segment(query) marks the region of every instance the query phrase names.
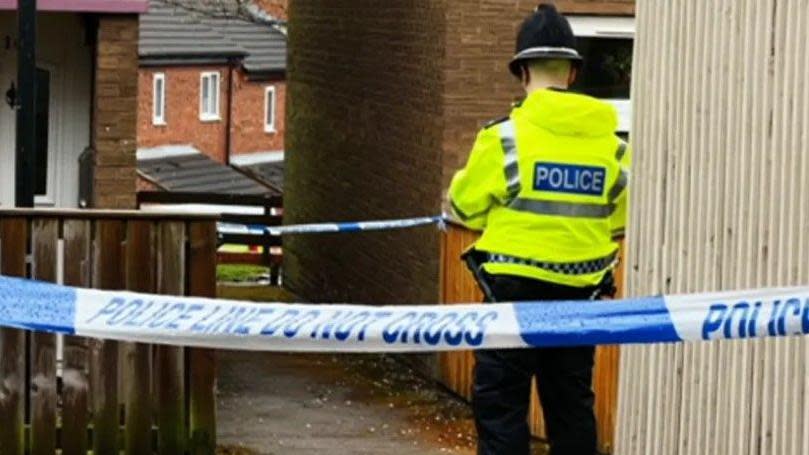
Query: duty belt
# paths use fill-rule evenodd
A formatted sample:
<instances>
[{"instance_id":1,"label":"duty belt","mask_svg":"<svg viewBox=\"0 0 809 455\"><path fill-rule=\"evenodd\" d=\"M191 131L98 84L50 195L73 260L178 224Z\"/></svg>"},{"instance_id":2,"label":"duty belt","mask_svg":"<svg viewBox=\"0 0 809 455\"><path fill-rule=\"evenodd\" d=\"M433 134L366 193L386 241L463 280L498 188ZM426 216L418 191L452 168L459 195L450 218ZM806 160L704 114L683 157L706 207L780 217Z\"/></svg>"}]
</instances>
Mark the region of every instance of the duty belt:
<instances>
[{"instance_id":1,"label":"duty belt","mask_svg":"<svg viewBox=\"0 0 809 455\"><path fill-rule=\"evenodd\" d=\"M586 275L601 272L613 267L617 261L617 252L602 258L592 260L577 262L559 263L540 261L500 254L488 254L488 263L511 264L522 265L534 267L556 273L567 275Z\"/></svg>"}]
</instances>

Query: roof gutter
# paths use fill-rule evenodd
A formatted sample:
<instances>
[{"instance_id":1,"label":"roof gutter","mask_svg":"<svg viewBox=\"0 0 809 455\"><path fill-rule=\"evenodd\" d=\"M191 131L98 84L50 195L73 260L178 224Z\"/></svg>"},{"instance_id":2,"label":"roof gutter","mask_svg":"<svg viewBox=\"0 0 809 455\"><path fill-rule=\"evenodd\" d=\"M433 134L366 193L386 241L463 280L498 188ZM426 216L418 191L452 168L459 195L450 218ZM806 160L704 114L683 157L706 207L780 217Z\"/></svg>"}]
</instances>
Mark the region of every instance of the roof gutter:
<instances>
[{"instance_id":1,"label":"roof gutter","mask_svg":"<svg viewBox=\"0 0 809 455\"><path fill-rule=\"evenodd\" d=\"M276 82L281 82L286 80L286 70L257 71L250 71L245 69L248 81L254 82L265 82L269 81Z\"/></svg>"}]
</instances>

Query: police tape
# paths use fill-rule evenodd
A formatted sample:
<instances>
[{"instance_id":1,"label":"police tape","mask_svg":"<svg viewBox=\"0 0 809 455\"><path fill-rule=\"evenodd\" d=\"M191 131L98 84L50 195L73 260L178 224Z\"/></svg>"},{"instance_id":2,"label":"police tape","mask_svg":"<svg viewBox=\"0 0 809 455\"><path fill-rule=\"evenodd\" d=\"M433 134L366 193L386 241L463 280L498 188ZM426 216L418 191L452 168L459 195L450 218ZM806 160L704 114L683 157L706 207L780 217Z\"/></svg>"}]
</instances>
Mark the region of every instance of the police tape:
<instances>
[{"instance_id":1,"label":"police tape","mask_svg":"<svg viewBox=\"0 0 809 455\"><path fill-rule=\"evenodd\" d=\"M404 229L436 224L442 229L446 219L445 215L444 216L425 217L357 222L329 223L299 224L299 225L277 226L249 225L230 223L218 223L218 233L225 235L250 235L261 236L266 235L279 236L295 234L342 233Z\"/></svg>"},{"instance_id":2,"label":"police tape","mask_svg":"<svg viewBox=\"0 0 809 455\"><path fill-rule=\"evenodd\" d=\"M809 288L775 289L643 298L609 301L595 301L415 306L379 306L255 303L188 297L178 297L74 288L0 276L0 326L113 340L222 349L297 352L415 352L617 344L661 343L804 335L809 334Z\"/></svg>"}]
</instances>

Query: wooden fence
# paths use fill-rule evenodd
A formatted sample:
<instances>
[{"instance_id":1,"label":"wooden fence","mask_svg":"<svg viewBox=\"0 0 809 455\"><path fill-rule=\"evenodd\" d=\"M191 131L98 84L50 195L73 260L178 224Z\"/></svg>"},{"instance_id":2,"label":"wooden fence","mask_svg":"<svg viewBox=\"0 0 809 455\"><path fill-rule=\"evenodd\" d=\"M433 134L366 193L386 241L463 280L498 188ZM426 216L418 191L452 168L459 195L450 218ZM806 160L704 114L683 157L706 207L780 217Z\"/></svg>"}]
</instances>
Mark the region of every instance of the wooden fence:
<instances>
[{"instance_id":1,"label":"wooden fence","mask_svg":"<svg viewBox=\"0 0 809 455\"><path fill-rule=\"evenodd\" d=\"M62 454L118 454L120 449L129 454L159 453L164 454L200 453L213 454L215 447L215 361L213 351L118 342L0 329L0 454L9 455L28 453L53 455L60 448ZM215 295L216 226L214 217L162 216L131 212L2 210L0 214L0 274L83 287L211 297Z\"/></svg>"},{"instance_id":2,"label":"wooden fence","mask_svg":"<svg viewBox=\"0 0 809 455\"><path fill-rule=\"evenodd\" d=\"M442 247L442 284L443 296L442 301L446 304L475 302L483 300L481 294L474 280L460 259L461 254L478 238L476 233L451 224L443 238ZM619 352L618 347L600 347L597 351L596 364L594 374L594 387L596 394L596 413L598 421L600 450L605 453L612 453L617 403ZM459 395L467 399L471 398L474 358L471 352L439 353L439 370L440 380L449 388ZM530 420L533 435L545 439L544 423L540 406L535 387L532 393L532 406ZM618 289L623 289L623 271L619 270L616 276Z\"/></svg>"},{"instance_id":3,"label":"wooden fence","mask_svg":"<svg viewBox=\"0 0 809 455\"><path fill-rule=\"evenodd\" d=\"M154 207L163 208L189 204L193 206L206 205L220 206L224 212L220 214L220 222L244 225L279 226L283 224L283 197L279 195L244 195L155 191L153 192L138 192L138 207L143 208ZM270 282L275 285L279 284L280 273L283 259L281 236L272 236L268 233L263 236L240 234L222 234L219 239L221 244L253 246L262 246L262 253L238 253L222 251L218 253L218 263L223 264L245 264L265 266L270 269ZM239 213L239 211L252 210L262 213L251 214Z\"/></svg>"}]
</instances>

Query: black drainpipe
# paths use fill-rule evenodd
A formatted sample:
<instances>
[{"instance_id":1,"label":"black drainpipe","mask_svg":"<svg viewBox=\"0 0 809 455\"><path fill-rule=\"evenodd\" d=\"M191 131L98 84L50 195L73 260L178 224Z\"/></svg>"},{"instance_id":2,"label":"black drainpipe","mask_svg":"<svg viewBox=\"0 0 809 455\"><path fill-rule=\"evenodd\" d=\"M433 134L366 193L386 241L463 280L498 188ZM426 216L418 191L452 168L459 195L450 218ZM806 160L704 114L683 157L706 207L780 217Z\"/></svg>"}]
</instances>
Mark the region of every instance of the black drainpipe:
<instances>
[{"instance_id":1,"label":"black drainpipe","mask_svg":"<svg viewBox=\"0 0 809 455\"><path fill-rule=\"evenodd\" d=\"M226 151L225 163L230 166L230 161L232 149L231 138L232 134L231 130L232 126L232 112L234 108L233 102L234 82L234 66L238 63L232 59L229 63L229 75L227 96L228 104L228 109L226 115L226 143L225 147Z\"/></svg>"},{"instance_id":2,"label":"black drainpipe","mask_svg":"<svg viewBox=\"0 0 809 455\"><path fill-rule=\"evenodd\" d=\"M16 129L16 148L15 207L33 207L35 195L36 145L37 141L36 126L36 83L37 77L36 54L36 44L37 0L20 0L18 4L17 12L18 26L17 98Z\"/></svg>"}]
</instances>

